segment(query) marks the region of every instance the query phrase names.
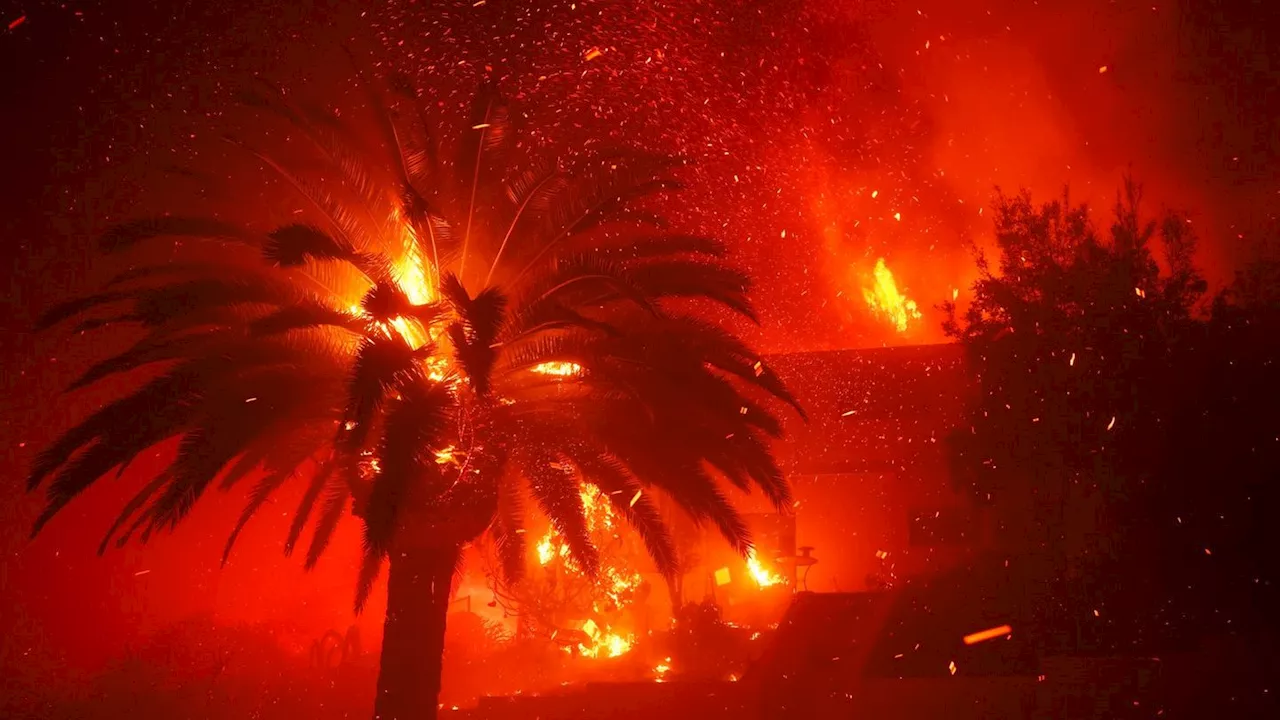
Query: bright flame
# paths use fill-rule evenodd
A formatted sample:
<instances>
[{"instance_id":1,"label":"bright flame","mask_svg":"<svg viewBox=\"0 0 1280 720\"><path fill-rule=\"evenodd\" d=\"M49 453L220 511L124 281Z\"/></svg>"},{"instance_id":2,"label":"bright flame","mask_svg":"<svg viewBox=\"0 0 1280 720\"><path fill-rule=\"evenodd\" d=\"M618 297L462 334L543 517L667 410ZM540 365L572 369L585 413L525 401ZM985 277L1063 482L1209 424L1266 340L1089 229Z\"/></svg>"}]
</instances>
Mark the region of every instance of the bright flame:
<instances>
[{"instance_id":1,"label":"bright flame","mask_svg":"<svg viewBox=\"0 0 1280 720\"><path fill-rule=\"evenodd\" d=\"M870 287L864 287L862 291L864 299L874 314L890 321L898 332L904 332L911 320L919 320L922 316L915 301L909 299L899 291L894 276L885 263L884 258L879 258L876 263L873 273L874 284Z\"/></svg>"},{"instance_id":2,"label":"bright flame","mask_svg":"<svg viewBox=\"0 0 1280 720\"><path fill-rule=\"evenodd\" d=\"M672 658L668 657L662 662L655 666L654 671L657 682L662 682L665 675L669 672L671 668L670 663Z\"/></svg>"},{"instance_id":3,"label":"bright flame","mask_svg":"<svg viewBox=\"0 0 1280 720\"><path fill-rule=\"evenodd\" d=\"M762 588L785 583L785 579L779 575L765 569L759 562L756 556L754 548L748 551L746 562L748 571L757 584Z\"/></svg>"},{"instance_id":4,"label":"bright flame","mask_svg":"<svg viewBox=\"0 0 1280 720\"><path fill-rule=\"evenodd\" d=\"M601 530L612 531L616 526L615 512L612 504L605 500L601 491L594 485L585 482L579 489L589 534ZM637 588L643 580L639 572L625 573L610 565L606 565L600 569L600 588L617 605L623 605L626 594ZM570 550L560 534L554 527L548 529L536 547L540 566L545 566L557 557L562 558L567 569L574 572L580 571L570 555Z\"/></svg>"},{"instance_id":5,"label":"bright flame","mask_svg":"<svg viewBox=\"0 0 1280 720\"><path fill-rule=\"evenodd\" d=\"M429 281L427 261L421 256L418 244L408 223L402 221L397 210L392 218L393 226L401 228L404 253L393 268L397 283L412 303L419 305L433 302L437 297Z\"/></svg>"},{"instance_id":6,"label":"bright flame","mask_svg":"<svg viewBox=\"0 0 1280 720\"><path fill-rule=\"evenodd\" d=\"M437 464L444 465L449 464L459 466L460 464L459 455L463 454L452 446L435 451L435 459Z\"/></svg>"},{"instance_id":7,"label":"bright flame","mask_svg":"<svg viewBox=\"0 0 1280 720\"><path fill-rule=\"evenodd\" d=\"M580 656L593 658L606 657L617 657L630 651L634 640L634 635L624 636L614 632L607 626L602 629L593 620L586 620L581 627L591 640L591 644L579 643L578 649Z\"/></svg>"},{"instance_id":8,"label":"bright flame","mask_svg":"<svg viewBox=\"0 0 1280 720\"><path fill-rule=\"evenodd\" d=\"M545 362L534 366L531 370L535 373L558 377L568 377L580 375L583 370L582 366L576 363L570 362Z\"/></svg>"},{"instance_id":9,"label":"bright flame","mask_svg":"<svg viewBox=\"0 0 1280 720\"><path fill-rule=\"evenodd\" d=\"M590 643L580 643L577 649L580 656L593 658L616 657L631 651L635 635L619 633L607 625L602 627L592 620L586 620L581 629L590 637ZM617 607L623 607L644 580L639 572L627 572L607 563L601 563L597 589ZM614 507L597 486L583 482L580 491L588 532L613 531L617 525ZM551 526L535 546L540 566L547 566L556 561L568 572L580 574L581 570L570 553L570 548L558 531ZM594 607L598 613L601 607Z\"/></svg>"}]
</instances>

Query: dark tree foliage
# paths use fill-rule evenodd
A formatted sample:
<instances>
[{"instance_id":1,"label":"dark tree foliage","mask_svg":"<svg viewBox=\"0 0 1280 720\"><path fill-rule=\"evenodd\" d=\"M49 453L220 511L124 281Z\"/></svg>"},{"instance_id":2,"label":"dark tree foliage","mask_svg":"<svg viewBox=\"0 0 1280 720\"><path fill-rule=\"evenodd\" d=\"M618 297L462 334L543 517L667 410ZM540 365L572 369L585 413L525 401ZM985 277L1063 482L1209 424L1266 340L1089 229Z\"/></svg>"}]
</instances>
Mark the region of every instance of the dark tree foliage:
<instances>
[{"instance_id":1,"label":"dark tree foliage","mask_svg":"<svg viewBox=\"0 0 1280 720\"><path fill-rule=\"evenodd\" d=\"M962 316L949 305L945 332L962 343L979 389L964 424L948 438L954 478L964 491L991 508L1003 546L1026 555L1056 622L1067 626L1068 644L1102 649L1191 639L1188 628L1202 630L1262 617L1248 608L1274 593L1275 563L1260 550L1273 535L1267 516L1274 511L1279 425L1275 419L1277 334L1275 294L1265 276L1275 267L1255 266L1211 303L1203 302L1207 286L1194 265L1195 238L1187 219L1171 213L1150 221L1140 213L1141 189L1130 180L1119 193L1109 233L1099 232L1087 207L1072 204L1069 197L1037 206L1027 194L998 196L994 221L999 255L995 265L983 255L973 303ZM1093 612L1104 605L1109 622L1081 622Z\"/></svg>"},{"instance_id":2,"label":"dark tree foliage","mask_svg":"<svg viewBox=\"0 0 1280 720\"><path fill-rule=\"evenodd\" d=\"M775 406L796 401L752 350L722 325L703 320L708 305L754 320L746 276L724 260L721 243L674 232L644 204L658 194L679 190L680 160L600 147L543 162L516 163L513 150L531 151L496 87L482 87L452 154L438 142L432 105L402 80L389 99L362 77L377 133L365 138L331 112L309 110L269 84L246 100L287 123L322 169L296 169L238 139L231 139L306 199L310 210L293 224L261 234L215 219L167 217L126 222L103 237L102 250L116 255L166 240L176 261L145 264L162 253L142 254L101 292L54 307L42 319L46 328L76 318L79 331L127 327L142 330L137 345L90 368L74 388L139 371L151 377L69 430L40 455L29 475L30 488L45 487L48 502L35 530L102 477L120 473L136 457L164 443L176 444L176 457L123 508L102 546L171 529L211 487L232 488L257 477L225 552L244 525L289 481L307 486L284 547L290 552L313 523L306 563L314 566L348 510L363 521L365 556L357 581L357 608L362 606L382 566L389 563L388 608L376 713L385 718L434 716L449 589L462 546L488 531L512 576L525 567L524 508L539 508L566 539L581 568L595 569L598 553L586 531L579 489L585 480L630 503L625 514L664 575L672 578L679 562L670 533L652 504L659 496L717 530L742 553L750 547L749 533L716 478L744 489L759 487L780 510L790 508L790 491L769 446L781 429ZM186 247L218 246L218 260L183 261L176 238Z\"/></svg>"}]
</instances>

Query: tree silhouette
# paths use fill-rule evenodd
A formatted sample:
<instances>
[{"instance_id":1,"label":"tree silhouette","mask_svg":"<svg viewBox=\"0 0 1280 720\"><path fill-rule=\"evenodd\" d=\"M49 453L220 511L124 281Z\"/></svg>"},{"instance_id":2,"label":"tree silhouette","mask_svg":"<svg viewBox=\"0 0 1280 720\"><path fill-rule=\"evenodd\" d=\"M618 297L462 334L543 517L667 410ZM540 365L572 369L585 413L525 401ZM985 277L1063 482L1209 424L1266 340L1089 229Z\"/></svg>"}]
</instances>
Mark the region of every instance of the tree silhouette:
<instances>
[{"instance_id":1,"label":"tree silhouette","mask_svg":"<svg viewBox=\"0 0 1280 720\"><path fill-rule=\"evenodd\" d=\"M288 123L324 170L306 173L239 139L227 139L251 153L310 203L309 217L263 235L211 218L159 217L120 224L100 239L103 252L125 253L169 237L217 244L217 258L136 265L113 278L101 292L54 307L41 319L42 328L79 318L79 332L131 324L145 333L134 346L89 368L72 389L146 367L150 378L72 427L39 456L29 476L29 487L46 486L48 502L35 531L90 485L165 441L177 441L176 457L123 508L102 546L173 528L211 486L230 487L258 477L226 547L281 486L295 479L307 486L284 545L289 554L314 523L305 565L314 566L348 509L363 522L364 558L357 580L356 608L362 608L384 561L389 560L388 603L374 716L385 719L435 717L450 584L464 544L491 532L507 576L518 577L525 567L523 522L530 503L546 514L582 569L593 573L600 564L584 519L580 483L590 481L636 530L662 574L672 575L677 553L653 501L660 494L699 522L712 523L739 553L751 547L747 528L716 482L717 474L742 489L758 486L779 510L790 507L790 491L772 456L768 440L782 431L772 401L797 404L779 380L731 331L698 315L708 304L753 319L746 276L725 262L720 242L673 232L647 201L680 188L678 159L600 148L555 161L510 166L518 138L508 103L493 85L481 87L452 158L436 138L437 122L408 82L394 78L388 95L361 76L378 132L371 142L332 113L304 108L267 83L245 99Z\"/></svg>"},{"instance_id":2,"label":"tree silhouette","mask_svg":"<svg viewBox=\"0 0 1280 720\"><path fill-rule=\"evenodd\" d=\"M1128 181L1118 198L1108 238L1099 235L1085 206L1073 205L1068 197L1036 207L1028 194L997 197L994 221L999 257L997 269L981 255L973 302L961 322L952 304L944 330L963 344L979 390L966 422L949 437L955 479L980 502L993 505L1005 540L1016 546L1029 546L1044 562L1044 576L1060 582L1083 575L1085 559L1135 552L1127 542L1139 537L1121 528L1141 515L1132 511L1155 473L1162 444L1158 434L1174 414L1173 395L1165 390L1174 379L1190 335L1192 307L1205 287L1190 264L1195 240L1184 222L1172 214L1159 223L1143 220L1139 213L1140 189ZM1161 275L1151 245L1158 236L1167 250L1170 273ZM1057 584L1053 594L1062 600L1071 586Z\"/></svg>"},{"instance_id":3,"label":"tree silhouette","mask_svg":"<svg viewBox=\"0 0 1280 720\"><path fill-rule=\"evenodd\" d=\"M1106 237L1097 232L1087 208L1063 199L1036 207L1027 194L998 197L994 221L999 254L998 269L981 255L973 303L961 318L952 303L944 330L962 343L978 388L965 422L948 439L954 480L977 500L992 507L1007 548L1029 550L1057 608L1069 625L1106 602L1111 617L1130 616L1134 623L1111 622L1108 632L1127 643L1180 637L1246 619L1260 591L1274 596L1275 563L1259 550L1274 533L1265 517L1274 511L1279 426L1269 409L1277 350L1274 293L1267 299L1268 266L1256 265L1210 304L1201 302L1207 287L1193 264L1195 238L1186 219L1170 213L1155 221L1142 219L1139 186L1128 180L1117 200L1114 220ZM1100 647L1120 640L1073 638ZM1154 252L1157 245L1164 247L1163 272Z\"/></svg>"}]
</instances>

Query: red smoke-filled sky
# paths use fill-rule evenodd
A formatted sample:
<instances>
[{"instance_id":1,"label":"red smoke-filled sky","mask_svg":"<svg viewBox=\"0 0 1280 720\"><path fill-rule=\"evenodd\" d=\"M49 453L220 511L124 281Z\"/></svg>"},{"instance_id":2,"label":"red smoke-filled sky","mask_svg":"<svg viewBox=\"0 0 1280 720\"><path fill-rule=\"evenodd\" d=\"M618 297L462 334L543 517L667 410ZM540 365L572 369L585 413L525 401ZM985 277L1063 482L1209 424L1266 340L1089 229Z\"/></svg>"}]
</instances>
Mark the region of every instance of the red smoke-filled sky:
<instances>
[{"instance_id":1,"label":"red smoke-filled sky","mask_svg":"<svg viewBox=\"0 0 1280 720\"><path fill-rule=\"evenodd\" d=\"M75 505L32 545L25 536L39 500L21 495L20 481L35 450L92 398L53 399L81 352L23 332L24 324L48 302L86 287L89 237L116 220L184 205L285 217L293 208L250 164L231 160L218 135L234 117L227 104L234 88L261 72L321 102L350 106L353 94L339 44L348 43L410 74L447 106L457 106L482 73L499 77L543 142L570 146L598 136L682 153L696 161L695 180L676 213L681 220L724 237L757 280L763 323L756 340L770 352L941 340L933 307L974 278L971 247L986 241L993 187L1026 188L1046 199L1070 183L1073 197L1095 204L1100 225L1123 174L1129 170L1148 187L1149 207L1186 209L1203 238L1201 258L1212 280L1223 283L1273 218L1277 195L1277 93L1267 93L1277 62L1274 22L1224 3L1063 1L658 1L273 3L237 1L222 3L11 3L0 17L0 66L17 69L1 100L7 168L0 218L8 301L3 340L3 558L0 563L5 668L68 660L88 666L110 656L135 633L198 611L233 619L294 618L313 629L347 624L354 553L336 553L311 577L278 555L279 517L252 525L231 568L216 567L235 499L199 510L175 540L95 558L92 552L125 486L102 488ZM901 334L868 312L860 291L879 257L926 316ZM274 510L281 516L293 507L287 497Z\"/></svg>"}]
</instances>

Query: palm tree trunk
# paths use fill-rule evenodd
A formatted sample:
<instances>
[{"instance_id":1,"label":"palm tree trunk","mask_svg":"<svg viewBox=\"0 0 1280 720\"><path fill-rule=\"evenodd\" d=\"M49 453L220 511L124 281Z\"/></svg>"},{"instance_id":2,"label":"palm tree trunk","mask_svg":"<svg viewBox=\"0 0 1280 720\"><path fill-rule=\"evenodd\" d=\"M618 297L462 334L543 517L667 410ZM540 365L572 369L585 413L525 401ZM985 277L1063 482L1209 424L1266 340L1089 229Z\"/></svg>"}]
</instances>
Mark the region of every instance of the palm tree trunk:
<instances>
[{"instance_id":1,"label":"palm tree trunk","mask_svg":"<svg viewBox=\"0 0 1280 720\"><path fill-rule=\"evenodd\" d=\"M431 720L437 716L447 615L452 579L459 553L458 548L432 547L392 551L388 582L387 606L374 711L374 720Z\"/></svg>"}]
</instances>

